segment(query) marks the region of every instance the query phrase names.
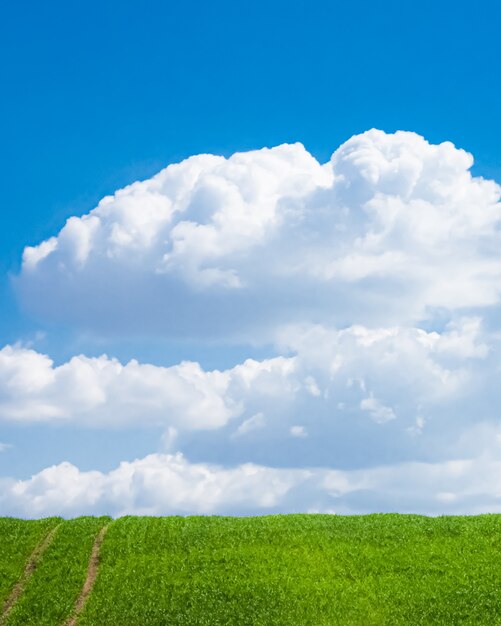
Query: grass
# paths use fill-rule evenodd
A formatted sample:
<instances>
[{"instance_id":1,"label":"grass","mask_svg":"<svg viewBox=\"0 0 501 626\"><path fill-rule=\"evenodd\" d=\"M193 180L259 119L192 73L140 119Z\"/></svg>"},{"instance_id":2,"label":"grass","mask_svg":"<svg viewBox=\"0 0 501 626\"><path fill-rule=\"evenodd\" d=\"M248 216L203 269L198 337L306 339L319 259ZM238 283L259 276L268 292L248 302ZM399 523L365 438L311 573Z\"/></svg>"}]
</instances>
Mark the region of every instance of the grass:
<instances>
[{"instance_id":1,"label":"grass","mask_svg":"<svg viewBox=\"0 0 501 626\"><path fill-rule=\"evenodd\" d=\"M314 515L295 515L254 518L122 518L111 526L103 546L100 570L93 593L79 623L83 626L148 625L291 625L406 624L485 624L490 626L501 622L501 516L432 519L418 516L379 515L360 517L345 517Z\"/></svg>"},{"instance_id":2,"label":"grass","mask_svg":"<svg viewBox=\"0 0 501 626\"><path fill-rule=\"evenodd\" d=\"M29 557L35 548L58 522L57 518L32 521L19 520L10 518L0 518L0 611L15 584L21 577Z\"/></svg>"},{"instance_id":3,"label":"grass","mask_svg":"<svg viewBox=\"0 0 501 626\"><path fill-rule=\"evenodd\" d=\"M408 625L426 624L492 626L501 623L501 516L425 518L420 516L380 515L353 517L322 515L292 515L249 518L207 517L169 518L125 517L111 523L103 544L98 576L88 602L78 622L78 626L181 626L216 625L261 626ZM82 585L93 539L106 520L87 518L63 523L7 624L61 625L70 613Z\"/></svg>"},{"instance_id":4,"label":"grass","mask_svg":"<svg viewBox=\"0 0 501 626\"><path fill-rule=\"evenodd\" d=\"M53 541L44 554L21 596L9 615L5 626L59 626L71 615L76 600L85 580L89 558L94 540L101 527L110 520L106 518L92 518L88 517L63 522L57 530Z\"/></svg>"}]
</instances>

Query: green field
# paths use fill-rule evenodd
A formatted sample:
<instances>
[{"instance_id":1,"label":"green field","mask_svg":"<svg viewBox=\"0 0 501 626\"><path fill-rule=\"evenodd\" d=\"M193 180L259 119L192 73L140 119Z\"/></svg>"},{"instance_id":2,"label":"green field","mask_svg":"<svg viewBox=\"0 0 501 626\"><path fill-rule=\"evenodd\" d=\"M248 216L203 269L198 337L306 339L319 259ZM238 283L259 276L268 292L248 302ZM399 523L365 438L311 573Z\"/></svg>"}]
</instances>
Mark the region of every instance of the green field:
<instances>
[{"instance_id":1,"label":"green field","mask_svg":"<svg viewBox=\"0 0 501 626\"><path fill-rule=\"evenodd\" d=\"M104 524L108 528L100 552L97 577L77 622L78 626L219 625L359 625L466 624L490 626L501 623L501 515L432 518L401 515L340 516L322 515L290 515L247 518L211 517L126 517L113 521L106 518L82 518L64 522L60 520L26 521L0 519L0 599L4 603L32 550L47 531L60 523L50 544L2 626L31 624L62 626L72 614L86 577L93 543Z\"/></svg>"},{"instance_id":2,"label":"green field","mask_svg":"<svg viewBox=\"0 0 501 626\"><path fill-rule=\"evenodd\" d=\"M21 577L26 563L31 553L46 535L60 520L52 519L33 521L16 520L5 518L0 518L0 607L4 604L12 588Z\"/></svg>"}]
</instances>

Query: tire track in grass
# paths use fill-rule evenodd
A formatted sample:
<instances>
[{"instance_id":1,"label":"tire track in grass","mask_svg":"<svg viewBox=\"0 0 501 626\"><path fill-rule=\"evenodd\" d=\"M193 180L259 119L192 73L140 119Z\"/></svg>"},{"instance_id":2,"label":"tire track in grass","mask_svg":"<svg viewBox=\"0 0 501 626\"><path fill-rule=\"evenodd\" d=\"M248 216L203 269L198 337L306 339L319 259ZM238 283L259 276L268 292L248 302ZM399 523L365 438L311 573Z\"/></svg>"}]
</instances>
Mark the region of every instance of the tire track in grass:
<instances>
[{"instance_id":1,"label":"tire track in grass","mask_svg":"<svg viewBox=\"0 0 501 626\"><path fill-rule=\"evenodd\" d=\"M64 623L64 626L76 626L77 621L85 606L87 600L91 592L98 573L101 546L109 526L110 525L105 525L99 532L93 545L87 571L87 576L70 618Z\"/></svg>"},{"instance_id":2,"label":"tire track in grass","mask_svg":"<svg viewBox=\"0 0 501 626\"><path fill-rule=\"evenodd\" d=\"M38 563L46 550L52 542L61 524L58 524L48 532L44 539L35 547L28 560L23 573L21 577L13 588L2 609L2 613L0 617L0 626L6 623L7 618L24 590L30 578L36 569Z\"/></svg>"}]
</instances>

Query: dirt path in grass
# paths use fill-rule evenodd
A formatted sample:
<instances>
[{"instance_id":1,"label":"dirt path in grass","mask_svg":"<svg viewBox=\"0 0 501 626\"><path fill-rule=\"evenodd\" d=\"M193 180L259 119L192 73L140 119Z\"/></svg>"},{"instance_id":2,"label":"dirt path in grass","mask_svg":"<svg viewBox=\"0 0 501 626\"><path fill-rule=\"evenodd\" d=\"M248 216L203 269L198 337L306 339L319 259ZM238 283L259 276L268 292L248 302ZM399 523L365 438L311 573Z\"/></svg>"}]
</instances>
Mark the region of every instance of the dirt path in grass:
<instances>
[{"instance_id":1,"label":"dirt path in grass","mask_svg":"<svg viewBox=\"0 0 501 626\"><path fill-rule=\"evenodd\" d=\"M29 558L22 575L13 588L10 595L4 605L2 611L0 618L0 626L5 623L9 614L20 596L23 592L30 578L34 572L37 566L39 561L43 554L52 542L57 531L61 524L59 524L52 528L45 537L34 549Z\"/></svg>"},{"instance_id":2,"label":"dirt path in grass","mask_svg":"<svg viewBox=\"0 0 501 626\"><path fill-rule=\"evenodd\" d=\"M87 576L79 596L76 602L72 615L64 624L64 626L75 626L80 615L91 592L98 573L100 549L106 533L108 529L108 524L100 530L93 545L87 571Z\"/></svg>"}]
</instances>

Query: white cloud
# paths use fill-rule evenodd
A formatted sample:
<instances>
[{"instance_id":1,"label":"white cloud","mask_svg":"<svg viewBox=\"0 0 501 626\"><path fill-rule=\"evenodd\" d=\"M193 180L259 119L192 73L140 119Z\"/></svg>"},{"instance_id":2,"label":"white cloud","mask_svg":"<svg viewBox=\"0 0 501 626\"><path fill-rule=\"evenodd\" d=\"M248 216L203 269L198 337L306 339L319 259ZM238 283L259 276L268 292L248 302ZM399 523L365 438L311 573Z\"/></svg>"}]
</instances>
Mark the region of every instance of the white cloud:
<instances>
[{"instance_id":1,"label":"white cloud","mask_svg":"<svg viewBox=\"0 0 501 626\"><path fill-rule=\"evenodd\" d=\"M290 433L292 437L299 438L305 438L309 435L305 427L300 425L295 425L290 428Z\"/></svg>"},{"instance_id":2,"label":"white cloud","mask_svg":"<svg viewBox=\"0 0 501 626\"><path fill-rule=\"evenodd\" d=\"M383 424L389 421L398 418L392 408L384 405L376 398L371 394L368 398L363 398L360 404L361 411L368 411L374 421L380 424Z\"/></svg>"},{"instance_id":3,"label":"white cloud","mask_svg":"<svg viewBox=\"0 0 501 626\"><path fill-rule=\"evenodd\" d=\"M379 422L397 418L393 410L384 405L379 395L388 395L392 387L399 387L397 398L404 389L411 392L411 403L438 401L464 389L471 375L467 365L470 359L482 359L488 354L480 338L480 328L476 320L466 319L442 333L400 328L373 329L357 326L338 331L320 326L284 329L280 340L282 348L294 352L293 356L272 358L259 361L251 359L224 371L204 371L197 362L186 362L170 367L141 364L133 360L124 365L114 358L77 356L57 367L47 355L19 345L7 346L0 350L0 419L22 422L72 422L94 427L140 425L164 425L186 430L219 428L240 417L245 418L236 430L239 435L264 427L267 421L265 409L294 411L293 406L300 397L313 406L347 404L346 397L358 393L356 405ZM442 362L444 353L452 363L445 366ZM358 380L358 390L351 389L353 380ZM259 409L249 415L252 406Z\"/></svg>"},{"instance_id":4,"label":"white cloud","mask_svg":"<svg viewBox=\"0 0 501 626\"><path fill-rule=\"evenodd\" d=\"M264 428L266 421L264 415L260 412L243 421L239 426L233 435L235 437L242 436L247 434L253 431L258 430Z\"/></svg>"},{"instance_id":5,"label":"white cloud","mask_svg":"<svg viewBox=\"0 0 501 626\"><path fill-rule=\"evenodd\" d=\"M130 462L122 462L118 468L107 474L96 471L82 472L68 462L45 469L28 480L22 481L4 480L0 498L0 510L36 517L56 512L70 516L85 512L94 513L106 511L115 515L121 515L134 512L138 514L179 513L206 513L230 508L235 511L265 510L276 507L298 479L307 477L310 473L305 470L278 470L247 464L234 468L225 468L203 464L190 464L180 453L172 455L152 454L143 459Z\"/></svg>"},{"instance_id":6,"label":"white cloud","mask_svg":"<svg viewBox=\"0 0 501 626\"><path fill-rule=\"evenodd\" d=\"M167 168L149 180L131 185L102 200L87 216L71 218L57 236L24 251L23 270L16 282L20 297L30 311L42 317L110 333L115 329L180 336L236 336L263 342L277 325L312 321L332 324L399 325L464 308L477 308L498 304L501 292L500 187L494 182L471 176L472 156L448 142L433 146L412 132L389 134L373 130L346 141L323 166L298 143L233 155L230 159L203 154Z\"/></svg>"},{"instance_id":7,"label":"white cloud","mask_svg":"<svg viewBox=\"0 0 501 626\"><path fill-rule=\"evenodd\" d=\"M501 188L494 182L471 176L472 156L448 143L431 145L415 133L371 131L352 138L335 151L329 163L319 164L299 143L237 154L228 159L212 155L198 155L105 198L88 215L71 217L57 235L24 251L22 270L14 281L20 300L31 315L88 336L109 339L117 333L153 338L195 339L224 350L226 341L266 346L276 356L261 360L248 359L225 370L205 371L197 361L164 367L112 358L77 356L58 366L47 356L21 344L0 349L0 421L26 424L38 422L90 428L161 428L164 455L154 454L108 472L82 472L69 463L46 469L27 481L3 480L0 509L15 514L249 512L316 510L347 512L386 510L429 512L477 512L500 509L499 378L501 370L498 329L501 288Z\"/></svg>"},{"instance_id":8,"label":"white cloud","mask_svg":"<svg viewBox=\"0 0 501 626\"><path fill-rule=\"evenodd\" d=\"M137 425L179 425L185 428L217 428L239 413L240 408L224 396L229 383L229 374L217 371L204 372L197 363L187 362L168 368L139 363L133 360L125 365L104 355L98 358L74 357L66 363L56 367L48 356L20 346L6 346L0 352L0 419L22 422L67 422L97 427Z\"/></svg>"},{"instance_id":9,"label":"white cloud","mask_svg":"<svg viewBox=\"0 0 501 626\"><path fill-rule=\"evenodd\" d=\"M68 462L45 469L26 480L1 479L0 484L0 514L34 517L53 515L67 516L109 514L116 516L131 514L151 515L224 513L235 514L318 511L322 512L355 513L395 511L434 514L501 512L501 461L488 457L439 463L409 463L366 470L336 471L322 468L306 470L273 468L248 463L229 468L203 463L190 463L182 454L168 455L153 454L132 462L122 462L119 467L107 473L92 471L83 472Z\"/></svg>"},{"instance_id":10,"label":"white cloud","mask_svg":"<svg viewBox=\"0 0 501 626\"><path fill-rule=\"evenodd\" d=\"M367 467L395 461L450 458L465 451L465 434L480 424L494 424L498 415L471 409L474 403L491 391L499 364L496 349L491 356L486 347L487 338L478 319L466 318L449 325L441 334L414 328L371 329L359 326L338 330L318 325L283 328L277 348L289 354L259 361L251 359L226 370L204 371L197 362L184 362L176 366L162 367L131 361L125 364L104 355L95 359L79 355L56 367L49 357L22 346L8 346L0 350L0 420L21 423L45 422L91 428L157 427L162 429L164 450L181 450L202 460L239 462L250 460L271 465L302 467L317 464L334 467ZM292 435L300 446L288 446Z\"/></svg>"}]
</instances>

